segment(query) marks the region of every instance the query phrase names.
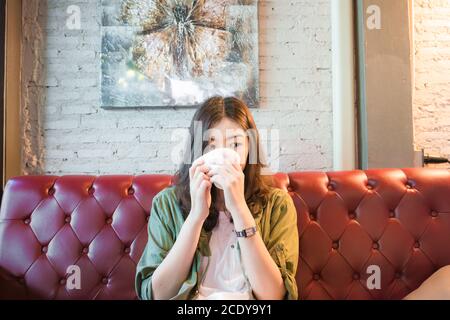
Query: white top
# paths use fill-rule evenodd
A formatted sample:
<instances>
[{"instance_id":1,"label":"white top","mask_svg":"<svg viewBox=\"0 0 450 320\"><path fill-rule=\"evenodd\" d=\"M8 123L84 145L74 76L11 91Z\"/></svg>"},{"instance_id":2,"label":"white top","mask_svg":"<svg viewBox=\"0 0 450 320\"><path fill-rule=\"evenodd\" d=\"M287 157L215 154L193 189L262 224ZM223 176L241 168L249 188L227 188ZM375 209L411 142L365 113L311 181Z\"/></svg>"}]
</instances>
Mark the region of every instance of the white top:
<instances>
[{"instance_id":1,"label":"white top","mask_svg":"<svg viewBox=\"0 0 450 320\"><path fill-rule=\"evenodd\" d=\"M238 240L234 230L234 225L224 211L219 211L218 223L212 232L209 244L211 252L209 259L209 265L207 268L208 257L201 256L200 277L204 276L203 281L200 283L198 296L193 299L202 300L254 300L250 284L246 277L238 246Z\"/></svg>"}]
</instances>

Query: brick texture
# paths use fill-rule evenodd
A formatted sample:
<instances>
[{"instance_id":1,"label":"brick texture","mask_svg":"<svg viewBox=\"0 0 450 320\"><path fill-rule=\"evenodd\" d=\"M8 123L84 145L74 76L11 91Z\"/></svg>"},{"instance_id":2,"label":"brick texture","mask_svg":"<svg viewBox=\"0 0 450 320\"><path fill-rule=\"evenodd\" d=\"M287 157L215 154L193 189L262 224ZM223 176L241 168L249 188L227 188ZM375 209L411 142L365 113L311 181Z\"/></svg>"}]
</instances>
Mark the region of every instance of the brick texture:
<instances>
[{"instance_id":1,"label":"brick texture","mask_svg":"<svg viewBox=\"0 0 450 320\"><path fill-rule=\"evenodd\" d=\"M22 135L23 146L22 157L23 174L117 174L174 173L178 165L171 160L172 146L179 144L179 140L172 138L174 131L183 128L188 128L194 109L149 109L107 110L100 108L100 48L101 0L95 0L26 0L24 4L23 68ZM260 109L252 109L259 130L277 129L279 133L279 146L273 141L279 155L269 153L269 159L274 170L287 172L302 170L330 170L332 166L331 38L330 0L261 1L259 2L260 54ZM68 15L66 11L70 5L78 5L81 10L81 30L69 30L66 26Z\"/></svg>"},{"instance_id":2,"label":"brick texture","mask_svg":"<svg viewBox=\"0 0 450 320\"><path fill-rule=\"evenodd\" d=\"M417 149L425 148L425 153L450 157L450 0L415 0L414 14L415 26L414 32L415 44L415 76L414 117L414 134L415 144Z\"/></svg>"}]
</instances>

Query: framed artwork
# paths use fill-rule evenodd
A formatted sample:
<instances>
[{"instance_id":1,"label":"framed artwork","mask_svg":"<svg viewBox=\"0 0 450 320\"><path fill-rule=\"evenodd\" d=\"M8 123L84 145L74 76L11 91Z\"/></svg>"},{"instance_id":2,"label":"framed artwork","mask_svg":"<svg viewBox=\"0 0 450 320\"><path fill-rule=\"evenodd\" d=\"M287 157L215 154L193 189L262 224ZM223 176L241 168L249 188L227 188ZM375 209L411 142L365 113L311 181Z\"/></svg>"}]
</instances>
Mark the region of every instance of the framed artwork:
<instances>
[{"instance_id":1,"label":"framed artwork","mask_svg":"<svg viewBox=\"0 0 450 320\"><path fill-rule=\"evenodd\" d=\"M194 107L211 97L216 95L240 97L251 107L258 107L259 95L258 12L258 0L101 0L102 10L101 106L105 108L160 107Z\"/></svg>"}]
</instances>

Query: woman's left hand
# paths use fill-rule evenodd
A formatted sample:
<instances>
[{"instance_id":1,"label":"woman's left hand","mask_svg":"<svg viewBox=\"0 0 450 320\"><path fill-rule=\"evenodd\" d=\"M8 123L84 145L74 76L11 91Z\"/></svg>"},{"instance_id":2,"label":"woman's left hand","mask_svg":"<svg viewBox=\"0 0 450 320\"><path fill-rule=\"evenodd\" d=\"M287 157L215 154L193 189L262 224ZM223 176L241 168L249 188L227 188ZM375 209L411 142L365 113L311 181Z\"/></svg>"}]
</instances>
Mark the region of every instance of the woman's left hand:
<instances>
[{"instance_id":1,"label":"woman's left hand","mask_svg":"<svg viewBox=\"0 0 450 320\"><path fill-rule=\"evenodd\" d=\"M240 164L233 163L226 159L224 164L213 168L207 174L211 177L210 181L213 183L216 182L223 188L224 194L225 205L232 215L234 219L238 217L234 216L248 211L248 208L245 199L244 185L245 177Z\"/></svg>"}]
</instances>

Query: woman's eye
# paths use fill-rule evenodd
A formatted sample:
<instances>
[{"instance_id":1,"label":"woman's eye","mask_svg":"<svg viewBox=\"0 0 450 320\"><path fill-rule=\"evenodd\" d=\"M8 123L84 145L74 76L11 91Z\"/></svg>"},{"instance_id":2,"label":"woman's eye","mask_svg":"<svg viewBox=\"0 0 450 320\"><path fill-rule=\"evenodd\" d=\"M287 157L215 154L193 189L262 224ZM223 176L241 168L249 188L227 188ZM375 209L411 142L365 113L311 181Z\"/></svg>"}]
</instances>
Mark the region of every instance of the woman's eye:
<instances>
[{"instance_id":1,"label":"woman's eye","mask_svg":"<svg viewBox=\"0 0 450 320\"><path fill-rule=\"evenodd\" d=\"M241 146L241 143L236 143L238 142L234 143L233 142L233 147L235 148L239 148L237 147Z\"/></svg>"}]
</instances>

